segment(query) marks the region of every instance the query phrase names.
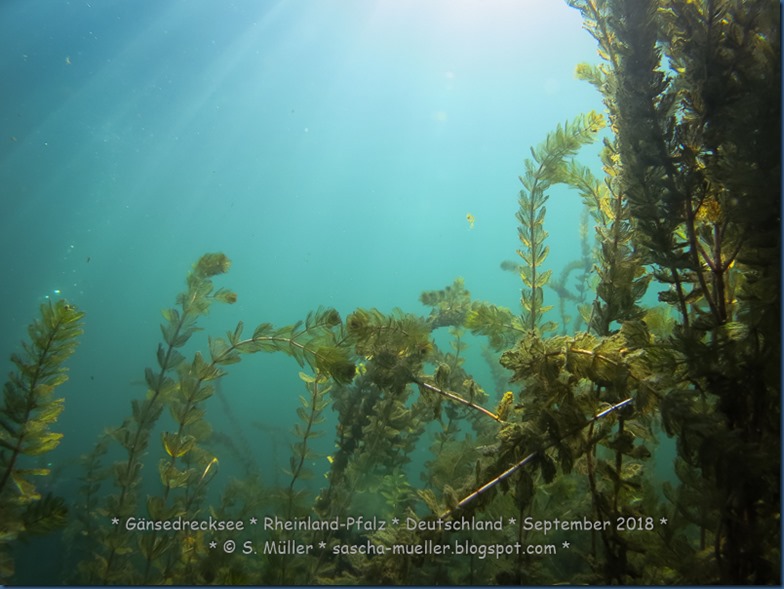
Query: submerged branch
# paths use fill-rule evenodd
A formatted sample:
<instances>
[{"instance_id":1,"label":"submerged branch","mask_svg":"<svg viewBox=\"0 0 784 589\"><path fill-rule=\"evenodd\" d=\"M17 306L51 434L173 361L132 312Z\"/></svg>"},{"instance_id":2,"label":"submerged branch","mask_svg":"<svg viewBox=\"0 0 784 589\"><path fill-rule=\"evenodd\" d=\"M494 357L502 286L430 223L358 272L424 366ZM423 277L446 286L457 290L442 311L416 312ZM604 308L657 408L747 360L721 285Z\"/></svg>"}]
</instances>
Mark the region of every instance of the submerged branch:
<instances>
[{"instance_id":1,"label":"submerged branch","mask_svg":"<svg viewBox=\"0 0 784 589\"><path fill-rule=\"evenodd\" d=\"M556 442L550 444L539 450L533 452L495 478L490 481L467 496L458 503L456 507L444 513L439 517L443 519L451 516L457 511L472 501L481 494L492 488L505 479L512 475L534 459L540 453L552 447L557 443L566 438L580 431L589 425L594 423L609 414L624 407L632 402L633 398L628 398L612 406L597 414L577 429L563 436Z\"/></svg>"},{"instance_id":2,"label":"submerged branch","mask_svg":"<svg viewBox=\"0 0 784 589\"><path fill-rule=\"evenodd\" d=\"M414 382L420 387L443 396L449 399L465 405L486 415L499 422L503 421L499 416L485 408L470 401L452 392L440 388L436 386L422 381L418 379L414 379Z\"/></svg>"}]
</instances>

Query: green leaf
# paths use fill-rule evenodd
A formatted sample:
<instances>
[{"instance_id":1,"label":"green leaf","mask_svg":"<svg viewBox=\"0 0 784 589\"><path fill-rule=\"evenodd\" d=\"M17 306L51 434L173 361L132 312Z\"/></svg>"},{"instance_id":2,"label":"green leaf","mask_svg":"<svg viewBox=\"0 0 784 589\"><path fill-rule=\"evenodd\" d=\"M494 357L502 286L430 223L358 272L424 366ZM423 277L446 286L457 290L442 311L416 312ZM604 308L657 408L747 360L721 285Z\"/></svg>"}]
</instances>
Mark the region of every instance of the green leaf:
<instances>
[{"instance_id":1,"label":"green leaf","mask_svg":"<svg viewBox=\"0 0 784 589\"><path fill-rule=\"evenodd\" d=\"M229 341L234 347L241 339L242 332L244 327L242 321L239 321L233 333L229 333L228 336Z\"/></svg>"},{"instance_id":2,"label":"green leaf","mask_svg":"<svg viewBox=\"0 0 784 589\"><path fill-rule=\"evenodd\" d=\"M186 485L190 476L193 471L192 469L185 470L181 470L172 464L168 458L162 458L159 463L159 473L162 484L166 487L172 489L182 487Z\"/></svg>"},{"instance_id":3,"label":"green leaf","mask_svg":"<svg viewBox=\"0 0 784 589\"><path fill-rule=\"evenodd\" d=\"M145 382L149 390L153 391L157 390L158 384L158 379L154 372L148 366L145 370Z\"/></svg>"},{"instance_id":4,"label":"green leaf","mask_svg":"<svg viewBox=\"0 0 784 589\"><path fill-rule=\"evenodd\" d=\"M309 375L301 371L298 374L300 379L307 384L314 383L317 381L317 377ZM307 407L308 402L304 398L301 394L299 398Z\"/></svg>"},{"instance_id":5,"label":"green leaf","mask_svg":"<svg viewBox=\"0 0 784 589\"><path fill-rule=\"evenodd\" d=\"M556 466L554 462L550 456L546 454L541 454L539 461L539 465L542 473L543 478L545 483L549 483L553 481L555 477L557 471Z\"/></svg>"},{"instance_id":6,"label":"green leaf","mask_svg":"<svg viewBox=\"0 0 784 589\"><path fill-rule=\"evenodd\" d=\"M181 457L188 453L194 446L196 441L196 437L187 434L183 435L166 432L162 432L162 441L164 449L168 455L176 459Z\"/></svg>"},{"instance_id":7,"label":"green leaf","mask_svg":"<svg viewBox=\"0 0 784 589\"><path fill-rule=\"evenodd\" d=\"M231 262L225 254L218 252L216 253L208 253L203 255L194 266L194 273L199 277L210 277L227 272L231 266Z\"/></svg>"},{"instance_id":8,"label":"green leaf","mask_svg":"<svg viewBox=\"0 0 784 589\"><path fill-rule=\"evenodd\" d=\"M472 304L471 308L466 316L466 325L474 335L483 335L489 338L490 345L494 350L499 350L513 346L517 339L523 335L525 331L518 318L508 309L489 304L476 302Z\"/></svg>"},{"instance_id":9,"label":"green leaf","mask_svg":"<svg viewBox=\"0 0 784 589\"><path fill-rule=\"evenodd\" d=\"M540 288L544 286L549 282L552 272L551 270L546 270L537 276L536 282L535 286Z\"/></svg>"},{"instance_id":10,"label":"green leaf","mask_svg":"<svg viewBox=\"0 0 784 589\"><path fill-rule=\"evenodd\" d=\"M123 462L117 462L112 466L116 482L122 487L128 487L136 481L142 466L141 462L136 461L131 463Z\"/></svg>"},{"instance_id":11,"label":"green leaf","mask_svg":"<svg viewBox=\"0 0 784 589\"><path fill-rule=\"evenodd\" d=\"M568 180L573 169L567 163L582 146L593 141L598 130L604 126L604 117L592 111L558 127L548 135L543 143L531 150L531 158L524 161L525 174L519 178L523 186L518 199L519 207L516 217L519 222L518 234L522 247L518 253L524 263L519 273L524 286L521 295L521 304L524 310L525 328L529 330L539 329L545 311L540 290L550 281L551 271L544 271L542 265L548 256L549 250L545 243L548 234L543 228L546 212L545 204L548 199L546 192L552 184Z\"/></svg>"},{"instance_id":12,"label":"green leaf","mask_svg":"<svg viewBox=\"0 0 784 589\"><path fill-rule=\"evenodd\" d=\"M168 309L162 309L161 313L168 324L177 325L180 321L180 316L178 310L174 308Z\"/></svg>"},{"instance_id":13,"label":"green leaf","mask_svg":"<svg viewBox=\"0 0 784 589\"><path fill-rule=\"evenodd\" d=\"M241 358L238 352L224 340L221 338L208 338L211 359L214 364L227 365L239 362Z\"/></svg>"},{"instance_id":14,"label":"green leaf","mask_svg":"<svg viewBox=\"0 0 784 589\"><path fill-rule=\"evenodd\" d=\"M49 533L62 528L67 524L68 509L64 500L49 493L39 500L29 504L22 515L22 519L26 534L42 534Z\"/></svg>"},{"instance_id":15,"label":"green leaf","mask_svg":"<svg viewBox=\"0 0 784 589\"><path fill-rule=\"evenodd\" d=\"M61 433L49 432L44 432L36 435L31 439L25 440L25 441L22 447L22 453L31 456L36 456L50 451L58 446L63 436Z\"/></svg>"},{"instance_id":16,"label":"green leaf","mask_svg":"<svg viewBox=\"0 0 784 589\"><path fill-rule=\"evenodd\" d=\"M53 424L58 418L64 409L65 399L59 398L61 399L55 399L47 403L45 403L39 406L39 412L35 419L40 423L48 425Z\"/></svg>"}]
</instances>

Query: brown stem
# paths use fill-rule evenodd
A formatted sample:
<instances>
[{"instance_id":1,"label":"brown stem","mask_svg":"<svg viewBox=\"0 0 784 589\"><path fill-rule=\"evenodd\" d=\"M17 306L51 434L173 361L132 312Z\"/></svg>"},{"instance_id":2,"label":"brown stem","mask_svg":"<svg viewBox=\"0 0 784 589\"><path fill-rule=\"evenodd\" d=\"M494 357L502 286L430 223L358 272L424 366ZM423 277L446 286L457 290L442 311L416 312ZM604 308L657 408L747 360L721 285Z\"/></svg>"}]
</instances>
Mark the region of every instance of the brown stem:
<instances>
[{"instance_id":1,"label":"brown stem","mask_svg":"<svg viewBox=\"0 0 784 589\"><path fill-rule=\"evenodd\" d=\"M442 389L418 379L414 377L413 381L420 387L443 396L449 399L465 405L486 415L499 422L503 421L499 416L485 408L461 397L455 393Z\"/></svg>"},{"instance_id":2,"label":"brown stem","mask_svg":"<svg viewBox=\"0 0 784 589\"><path fill-rule=\"evenodd\" d=\"M628 398L612 406L597 414L581 426L542 448L529 454L520 461L502 473L467 496L458 503L456 507L439 516L443 519L451 516L460 509L472 501L477 497L512 475L534 459L539 453L545 451L569 436L575 434L590 425L609 414L630 404L634 399Z\"/></svg>"}]
</instances>

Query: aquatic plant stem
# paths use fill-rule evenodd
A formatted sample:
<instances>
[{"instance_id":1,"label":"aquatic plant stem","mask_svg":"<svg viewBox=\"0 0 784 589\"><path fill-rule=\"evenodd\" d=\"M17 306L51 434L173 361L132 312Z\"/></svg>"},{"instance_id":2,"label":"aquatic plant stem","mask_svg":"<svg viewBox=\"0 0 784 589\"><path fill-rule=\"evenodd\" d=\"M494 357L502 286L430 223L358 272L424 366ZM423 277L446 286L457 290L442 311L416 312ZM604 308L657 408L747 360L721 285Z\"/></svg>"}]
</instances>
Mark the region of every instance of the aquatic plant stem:
<instances>
[{"instance_id":1,"label":"aquatic plant stem","mask_svg":"<svg viewBox=\"0 0 784 589\"><path fill-rule=\"evenodd\" d=\"M292 472L291 480L288 487L287 494L287 518L290 520L293 514L294 500L294 487L302 471L307 454L307 443L311 433L316 412L317 403L319 395L318 384L320 375L317 375L313 383L313 387L311 393L311 404L305 431L302 436L303 442L302 451L299 456L295 467Z\"/></svg>"},{"instance_id":2,"label":"aquatic plant stem","mask_svg":"<svg viewBox=\"0 0 784 589\"><path fill-rule=\"evenodd\" d=\"M132 435L132 441L127 448L128 455L123 467L123 480L130 480L134 467L137 462L137 456L145 451L148 443L147 439L152 426L161 413L161 404L159 399L166 375L171 366L175 346L169 344L160 370L156 378L156 387L149 392L153 393L144 401L138 417L135 421L136 428ZM132 508L127 505L132 485L119 482L120 492L117 502L118 510L121 514ZM110 578L117 554L117 546L112 546L106 561L100 584L110 584ZM186 310L178 322L174 331L174 340L179 337L187 322L191 317ZM118 476L118 481L122 480Z\"/></svg>"},{"instance_id":3,"label":"aquatic plant stem","mask_svg":"<svg viewBox=\"0 0 784 589\"><path fill-rule=\"evenodd\" d=\"M443 513L440 517L443 519L450 517L456 512L472 501L480 495L494 487L499 483L512 475L534 459L537 455L554 446L558 442L552 442L540 450L536 450L508 469L501 474L467 496L458 503L455 508ZM558 441L570 436L578 432L609 414L626 406L632 402L633 398L628 398L620 402L599 413L577 429L561 437Z\"/></svg>"},{"instance_id":4,"label":"aquatic plant stem","mask_svg":"<svg viewBox=\"0 0 784 589\"><path fill-rule=\"evenodd\" d=\"M499 416L483 407L463 398L456 394L422 381L416 378L413 381L420 387L443 396L449 399L470 407L486 415L499 422L504 422Z\"/></svg>"},{"instance_id":5,"label":"aquatic plant stem","mask_svg":"<svg viewBox=\"0 0 784 589\"><path fill-rule=\"evenodd\" d=\"M175 309L169 309L164 312L166 323L161 325L166 347L159 343L158 362L160 369L155 376L150 368L144 372L148 387L147 397L142 401L132 403L133 415L111 434L126 450L127 458L115 464L114 477L120 493L112 498L113 517L128 517L135 508L141 476L142 463L140 458L148 447L150 434L164 407L164 400L174 382L166 375L178 366L183 359L176 349L184 346L196 330L196 319L205 314L213 301L233 303L237 297L223 288L213 293L210 277L227 272L231 263L224 254L205 254L196 263L187 278L187 291L177 296L177 303L182 311L182 315ZM132 551L128 550L129 536L121 533L121 526L114 526L103 540L110 551L106 557L96 554L95 566L89 574L89 584L95 584L95 576L100 577L102 586L119 580L113 571L117 562Z\"/></svg>"},{"instance_id":6,"label":"aquatic plant stem","mask_svg":"<svg viewBox=\"0 0 784 589\"><path fill-rule=\"evenodd\" d=\"M69 327L69 322L76 321L84 314L74 313L75 319L71 319L70 308L66 305L60 305L64 310L59 316L55 316L55 320L42 344L34 341L30 349L37 349L37 354L33 359L35 363L30 365L31 370L25 384L25 401L20 423L27 424L31 421L31 416L41 401L39 390L43 389L41 383L47 383L45 369L61 351L58 340L62 337L60 333ZM23 426L20 430L13 444L3 439L2 449L10 450L11 455L7 460L7 467L0 480L0 491L2 491L15 469L16 463L19 457L23 453L23 447L28 438L33 438L36 432L28 433ZM3 421L3 430L8 431L14 430ZM55 308L50 301L49 305L50 311L54 314Z\"/></svg>"},{"instance_id":7,"label":"aquatic plant stem","mask_svg":"<svg viewBox=\"0 0 784 589\"><path fill-rule=\"evenodd\" d=\"M598 491L596 484L595 469L593 458L595 451L596 443L592 442L585 452L587 467L587 474L592 501L592 504L598 519L599 513L599 508L597 503ZM597 553L596 530L591 529L591 557L596 558ZM593 440L595 421L589 426L588 436L588 440Z\"/></svg>"}]
</instances>

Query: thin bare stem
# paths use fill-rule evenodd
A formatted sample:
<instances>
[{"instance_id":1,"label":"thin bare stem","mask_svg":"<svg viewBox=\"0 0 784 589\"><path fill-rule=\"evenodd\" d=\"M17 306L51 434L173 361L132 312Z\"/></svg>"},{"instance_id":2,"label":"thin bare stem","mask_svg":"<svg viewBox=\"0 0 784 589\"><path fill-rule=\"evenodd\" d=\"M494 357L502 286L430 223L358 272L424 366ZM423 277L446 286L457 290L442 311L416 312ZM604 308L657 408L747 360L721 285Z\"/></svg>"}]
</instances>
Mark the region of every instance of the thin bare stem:
<instances>
[{"instance_id":1,"label":"thin bare stem","mask_svg":"<svg viewBox=\"0 0 784 589\"><path fill-rule=\"evenodd\" d=\"M533 452L495 478L473 492L460 501L455 508L448 511L440 516L443 519L450 517L456 512L472 501L481 494L494 487L503 480L508 478L534 459L538 454L554 446L556 442L554 442L541 449ZM569 436L574 434L609 414L624 407L632 402L633 398L628 398L623 401L612 406L597 414L577 429L561 437L558 441L562 440Z\"/></svg>"},{"instance_id":2,"label":"thin bare stem","mask_svg":"<svg viewBox=\"0 0 784 589\"><path fill-rule=\"evenodd\" d=\"M414 382L422 388L436 393L449 399L465 405L483 413L486 415L499 422L504 422L500 417L489 410L468 400L461 397L455 393L442 389L415 378Z\"/></svg>"}]
</instances>

